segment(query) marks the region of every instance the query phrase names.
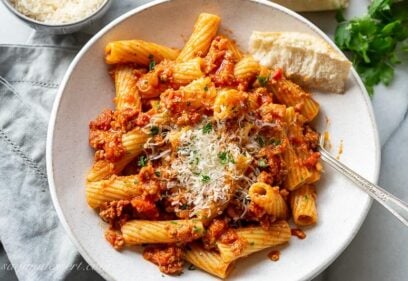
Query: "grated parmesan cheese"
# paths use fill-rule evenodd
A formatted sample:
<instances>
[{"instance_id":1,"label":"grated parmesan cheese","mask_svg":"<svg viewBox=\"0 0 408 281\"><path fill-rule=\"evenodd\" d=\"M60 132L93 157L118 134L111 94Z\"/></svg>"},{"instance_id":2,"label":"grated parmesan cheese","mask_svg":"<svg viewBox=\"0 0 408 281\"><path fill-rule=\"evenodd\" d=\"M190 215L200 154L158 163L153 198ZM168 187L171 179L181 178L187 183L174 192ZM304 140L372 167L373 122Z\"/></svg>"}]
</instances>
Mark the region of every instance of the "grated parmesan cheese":
<instances>
[{"instance_id":1,"label":"grated parmesan cheese","mask_svg":"<svg viewBox=\"0 0 408 281\"><path fill-rule=\"evenodd\" d=\"M241 154L241 150L237 144L230 141L226 135L218 132L214 129L207 131L201 125L189 130L183 131L180 136L179 141L179 146L177 152L177 157L171 164L171 168L175 173L178 181L186 190L185 194L187 201L187 205L194 205L191 216L195 215L201 210L208 209L213 202L220 203L227 202L229 198L231 186L227 178L235 179L238 175L234 159L236 159Z\"/></svg>"},{"instance_id":2,"label":"grated parmesan cheese","mask_svg":"<svg viewBox=\"0 0 408 281\"><path fill-rule=\"evenodd\" d=\"M10 0L11 4L21 13L38 21L50 24L63 24L76 22L87 17L99 9L106 0L35 0Z\"/></svg>"}]
</instances>

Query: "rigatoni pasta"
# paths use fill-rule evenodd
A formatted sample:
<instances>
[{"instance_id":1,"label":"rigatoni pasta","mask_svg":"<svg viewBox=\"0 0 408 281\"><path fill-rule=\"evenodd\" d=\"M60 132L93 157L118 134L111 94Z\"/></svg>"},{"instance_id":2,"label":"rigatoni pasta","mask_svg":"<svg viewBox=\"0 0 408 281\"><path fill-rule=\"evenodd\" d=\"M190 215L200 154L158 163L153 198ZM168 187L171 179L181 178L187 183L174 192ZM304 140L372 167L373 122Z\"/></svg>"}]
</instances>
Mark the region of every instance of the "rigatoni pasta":
<instances>
[{"instance_id":1,"label":"rigatoni pasta","mask_svg":"<svg viewBox=\"0 0 408 281\"><path fill-rule=\"evenodd\" d=\"M293 219L295 223L300 226L307 226L311 225L316 224L317 220L316 197L316 191L314 187L310 185L305 185L291 193L290 204L291 204Z\"/></svg>"},{"instance_id":2,"label":"rigatoni pasta","mask_svg":"<svg viewBox=\"0 0 408 281\"><path fill-rule=\"evenodd\" d=\"M134 68L129 65L118 65L114 70L114 75L116 94L115 98L116 110L122 110L127 108L136 110L141 111L141 98L138 92L136 85L137 77L134 72Z\"/></svg>"},{"instance_id":3,"label":"rigatoni pasta","mask_svg":"<svg viewBox=\"0 0 408 281\"><path fill-rule=\"evenodd\" d=\"M204 249L202 246L196 243L192 243L186 251L185 256L184 256L186 260L195 266L211 274L223 279L226 278L233 268L234 266L234 262L230 262L228 263L223 260L218 252Z\"/></svg>"},{"instance_id":4,"label":"rigatoni pasta","mask_svg":"<svg viewBox=\"0 0 408 281\"><path fill-rule=\"evenodd\" d=\"M104 236L115 249L137 245L145 246L143 255L145 259L155 264L166 274L181 274L185 261L219 278L226 278L233 268L235 261L256 252L287 243L292 235L288 221L292 218L298 227L317 223L316 194L313 183L319 181L321 170L317 148L318 133L309 125L319 112L319 106L310 94L283 76L281 69L269 69L261 65L253 57L242 52L230 37L217 35L220 17L203 12L198 17L191 35L181 52L174 49L138 39L108 43L105 52L115 86L115 110L105 110L90 122L89 144L95 151L95 161L87 176L86 197L89 206L97 211L102 220L110 224Z\"/></svg>"},{"instance_id":5,"label":"rigatoni pasta","mask_svg":"<svg viewBox=\"0 0 408 281\"><path fill-rule=\"evenodd\" d=\"M105 51L105 60L107 64L130 63L135 63L144 66L148 66L153 59L157 62L166 59L174 60L178 56L179 52L178 50L170 48L157 44L141 40L124 40L122 41L117 41L111 42L106 46Z\"/></svg>"},{"instance_id":6,"label":"rigatoni pasta","mask_svg":"<svg viewBox=\"0 0 408 281\"><path fill-rule=\"evenodd\" d=\"M194 25L193 31L189 38L184 47L177 58L178 62L186 61L198 56L203 56L208 50L210 46L212 40L215 36L217 32L219 24L221 19L217 16L212 14L205 13L201 13L196 21Z\"/></svg>"},{"instance_id":7,"label":"rigatoni pasta","mask_svg":"<svg viewBox=\"0 0 408 281\"><path fill-rule=\"evenodd\" d=\"M164 243L176 243L187 242L198 239L203 236L205 230L201 221L194 219L192 220L181 220L159 221L133 220L125 223L121 228L124 240L127 245L139 245L149 243L153 243L157 244Z\"/></svg>"},{"instance_id":8,"label":"rigatoni pasta","mask_svg":"<svg viewBox=\"0 0 408 281\"><path fill-rule=\"evenodd\" d=\"M290 240L291 234L290 227L286 221L278 221L266 229L261 227L256 227L240 228L236 230L237 240L243 245L237 250L235 241L231 243L217 242L217 246L220 252L221 257L224 262L229 263L241 257L244 257L267 248L284 244Z\"/></svg>"}]
</instances>

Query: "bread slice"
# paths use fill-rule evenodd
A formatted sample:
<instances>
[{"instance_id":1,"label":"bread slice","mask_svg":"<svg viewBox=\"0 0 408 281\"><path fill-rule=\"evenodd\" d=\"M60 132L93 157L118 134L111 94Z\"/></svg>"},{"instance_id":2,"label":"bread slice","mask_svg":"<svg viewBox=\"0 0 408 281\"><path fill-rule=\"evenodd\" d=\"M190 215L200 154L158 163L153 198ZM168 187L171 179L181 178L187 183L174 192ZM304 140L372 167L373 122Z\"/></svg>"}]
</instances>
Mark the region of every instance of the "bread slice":
<instances>
[{"instance_id":1,"label":"bread slice","mask_svg":"<svg viewBox=\"0 0 408 281\"><path fill-rule=\"evenodd\" d=\"M249 51L262 65L272 68L282 68L285 74L288 78L301 85L310 89L315 89L323 91L340 93L344 91L346 81L352 64L345 56L332 47L322 39L308 34L295 32L262 32L254 31L250 38L249 47Z\"/></svg>"},{"instance_id":2,"label":"bread slice","mask_svg":"<svg viewBox=\"0 0 408 281\"><path fill-rule=\"evenodd\" d=\"M320 11L327 10L335 10L348 7L349 0L274 0L273 2L284 6L295 11L300 12Z\"/></svg>"}]
</instances>

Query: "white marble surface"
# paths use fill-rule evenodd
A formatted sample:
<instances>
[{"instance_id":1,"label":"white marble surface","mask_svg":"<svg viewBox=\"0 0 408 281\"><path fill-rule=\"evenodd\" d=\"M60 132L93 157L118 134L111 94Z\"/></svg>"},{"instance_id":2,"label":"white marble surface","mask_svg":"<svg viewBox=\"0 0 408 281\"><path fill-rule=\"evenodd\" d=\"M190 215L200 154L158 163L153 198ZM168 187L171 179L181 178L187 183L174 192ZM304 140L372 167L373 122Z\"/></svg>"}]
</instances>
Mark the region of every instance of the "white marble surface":
<instances>
[{"instance_id":1,"label":"white marble surface","mask_svg":"<svg viewBox=\"0 0 408 281\"><path fill-rule=\"evenodd\" d=\"M24 44L28 38L32 31L33 30L22 22L16 17L7 10L2 2L0 2L0 44Z\"/></svg>"},{"instance_id":2,"label":"white marble surface","mask_svg":"<svg viewBox=\"0 0 408 281\"><path fill-rule=\"evenodd\" d=\"M408 272L408 231L379 205L375 203L362 228L352 243L327 271L320 276L319 280L341 281L339 280L371 281L390 280L394 281L407 280ZM408 202L408 191L406 187L408 180L407 166L408 162L408 122L407 118L408 98L408 67L404 65L397 68L395 80L390 87L379 86L376 90L376 94L372 101L377 121L382 147L382 165L379 183L402 199ZM22 23L0 4L0 44L24 44L32 32L31 28ZM333 13L314 13L305 15L329 35L333 35L336 24ZM351 4L347 12L347 16L360 15L365 11L370 0L351 0ZM96 277L86 276L82 273L81 277L77 276L70 280L99 279Z\"/></svg>"}]
</instances>

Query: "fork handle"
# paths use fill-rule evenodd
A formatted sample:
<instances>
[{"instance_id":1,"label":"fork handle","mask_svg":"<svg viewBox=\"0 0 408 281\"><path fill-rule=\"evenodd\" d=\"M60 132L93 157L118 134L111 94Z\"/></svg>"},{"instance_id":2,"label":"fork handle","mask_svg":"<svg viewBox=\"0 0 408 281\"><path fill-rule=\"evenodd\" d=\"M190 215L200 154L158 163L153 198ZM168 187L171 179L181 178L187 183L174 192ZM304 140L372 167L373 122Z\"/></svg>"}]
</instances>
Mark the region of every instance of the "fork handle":
<instances>
[{"instance_id":1,"label":"fork handle","mask_svg":"<svg viewBox=\"0 0 408 281\"><path fill-rule=\"evenodd\" d=\"M336 170L341 173L347 177L356 184L364 191L381 204L402 222L406 226L408 227L408 204L388 192L379 186L369 181L346 166L339 161L330 154L327 150L320 147L321 159L327 163Z\"/></svg>"}]
</instances>

